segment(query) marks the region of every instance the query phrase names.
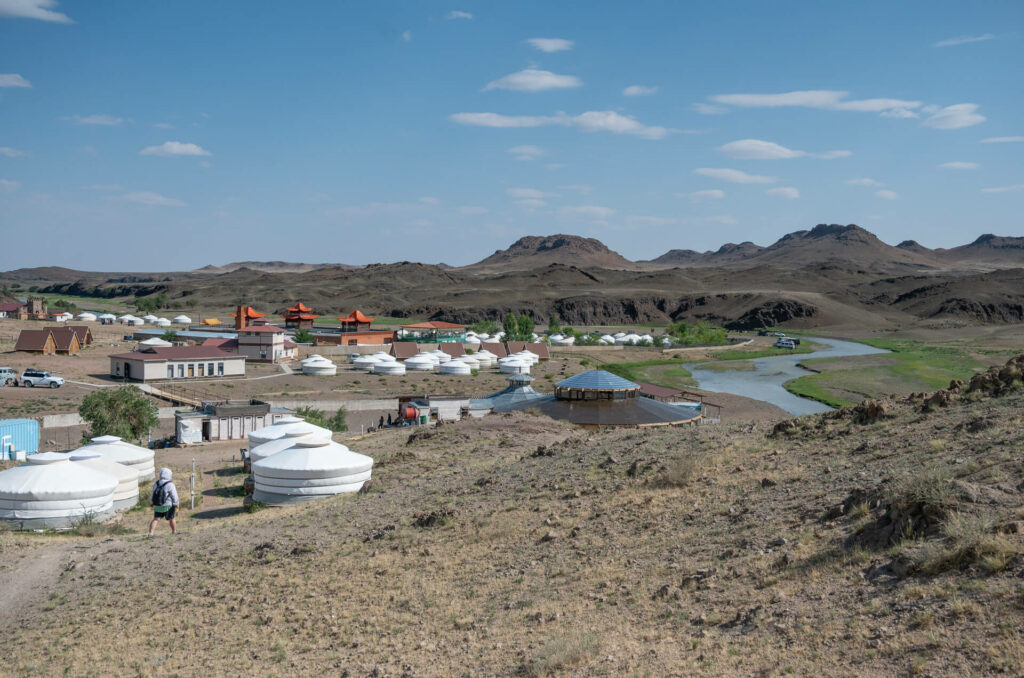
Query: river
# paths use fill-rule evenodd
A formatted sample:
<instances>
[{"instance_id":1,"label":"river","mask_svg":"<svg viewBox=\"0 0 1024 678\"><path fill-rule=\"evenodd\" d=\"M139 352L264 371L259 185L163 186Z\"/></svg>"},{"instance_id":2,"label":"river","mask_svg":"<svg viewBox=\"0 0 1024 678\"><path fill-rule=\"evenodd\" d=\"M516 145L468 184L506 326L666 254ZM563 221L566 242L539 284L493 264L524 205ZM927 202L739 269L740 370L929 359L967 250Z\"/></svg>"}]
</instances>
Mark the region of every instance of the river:
<instances>
[{"instance_id":1,"label":"river","mask_svg":"<svg viewBox=\"0 0 1024 678\"><path fill-rule=\"evenodd\" d=\"M783 386L784 382L815 373L797 366L798 362L813 358L830 358L887 353L888 351L859 343L829 338L808 337L804 339L828 346L811 354L782 355L751 360L755 370L737 370L715 371L700 368L711 363L698 364L688 368L702 390L734 394L771 403L796 416L827 411L833 409L819 402L791 394ZM719 361L714 364L723 364L731 361Z\"/></svg>"}]
</instances>

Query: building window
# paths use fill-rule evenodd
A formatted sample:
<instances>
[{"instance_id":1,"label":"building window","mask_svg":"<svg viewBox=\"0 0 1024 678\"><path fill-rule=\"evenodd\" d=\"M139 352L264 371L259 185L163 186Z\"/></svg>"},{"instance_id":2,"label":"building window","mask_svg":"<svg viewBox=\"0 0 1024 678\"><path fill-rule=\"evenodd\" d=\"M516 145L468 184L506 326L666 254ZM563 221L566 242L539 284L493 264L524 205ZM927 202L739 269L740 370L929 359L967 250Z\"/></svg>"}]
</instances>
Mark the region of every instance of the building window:
<instances>
[{"instance_id":1,"label":"building window","mask_svg":"<svg viewBox=\"0 0 1024 678\"><path fill-rule=\"evenodd\" d=\"M204 371L205 366L203 363L199 363L198 366L198 376L201 377L205 376Z\"/></svg>"},{"instance_id":2,"label":"building window","mask_svg":"<svg viewBox=\"0 0 1024 678\"><path fill-rule=\"evenodd\" d=\"M207 364L207 373L210 377L214 375L214 364L215 363L211 362Z\"/></svg>"},{"instance_id":3,"label":"building window","mask_svg":"<svg viewBox=\"0 0 1024 678\"><path fill-rule=\"evenodd\" d=\"M184 364L178 364L177 367L177 374L179 378L184 378Z\"/></svg>"},{"instance_id":4,"label":"building window","mask_svg":"<svg viewBox=\"0 0 1024 678\"><path fill-rule=\"evenodd\" d=\"M167 378L169 379L173 379L174 377L174 369L173 365L168 365L167 368Z\"/></svg>"},{"instance_id":5,"label":"building window","mask_svg":"<svg viewBox=\"0 0 1024 678\"><path fill-rule=\"evenodd\" d=\"M220 361L217 365L218 369L218 376L224 376L224 363Z\"/></svg>"}]
</instances>

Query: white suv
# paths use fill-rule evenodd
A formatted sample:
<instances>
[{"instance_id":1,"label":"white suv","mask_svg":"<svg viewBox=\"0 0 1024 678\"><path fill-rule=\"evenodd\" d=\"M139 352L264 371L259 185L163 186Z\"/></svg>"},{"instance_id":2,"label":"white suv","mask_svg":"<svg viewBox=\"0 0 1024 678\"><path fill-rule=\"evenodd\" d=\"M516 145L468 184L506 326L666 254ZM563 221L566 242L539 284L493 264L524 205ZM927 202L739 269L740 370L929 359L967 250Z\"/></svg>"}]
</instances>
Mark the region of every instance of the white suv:
<instances>
[{"instance_id":1,"label":"white suv","mask_svg":"<svg viewBox=\"0 0 1024 678\"><path fill-rule=\"evenodd\" d=\"M62 377L50 375L49 373L37 370L27 370L22 373L21 381L22 385L27 387L44 386L51 388L57 388L64 384L64 380Z\"/></svg>"}]
</instances>

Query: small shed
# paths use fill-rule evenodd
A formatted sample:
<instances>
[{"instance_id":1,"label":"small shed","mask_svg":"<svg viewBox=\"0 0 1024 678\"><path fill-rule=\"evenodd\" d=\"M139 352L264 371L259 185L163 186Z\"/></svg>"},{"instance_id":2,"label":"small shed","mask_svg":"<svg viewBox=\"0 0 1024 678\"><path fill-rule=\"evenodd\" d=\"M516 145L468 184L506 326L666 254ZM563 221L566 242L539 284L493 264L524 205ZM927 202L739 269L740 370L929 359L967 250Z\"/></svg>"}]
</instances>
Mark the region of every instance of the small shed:
<instances>
[{"instance_id":1,"label":"small shed","mask_svg":"<svg viewBox=\"0 0 1024 678\"><path fill-rule=\"evenodd\" d=\"M27 352L40 353L47 355L52 355L56 353L56 345L51 330L45 329L29 329L20 331L14 350Z\"/></svg>"},{"instance_id":2,"label":"small shed","mask_svg":"<svg viewBox=\"0 0 1024 678\"><path fill-rule=\"evenodd\" d=\"M0 420L0 460L18 460L38 452L40 434L39 433L39 422L33 419L20 418Z\"/></svg>"}]
</instances>

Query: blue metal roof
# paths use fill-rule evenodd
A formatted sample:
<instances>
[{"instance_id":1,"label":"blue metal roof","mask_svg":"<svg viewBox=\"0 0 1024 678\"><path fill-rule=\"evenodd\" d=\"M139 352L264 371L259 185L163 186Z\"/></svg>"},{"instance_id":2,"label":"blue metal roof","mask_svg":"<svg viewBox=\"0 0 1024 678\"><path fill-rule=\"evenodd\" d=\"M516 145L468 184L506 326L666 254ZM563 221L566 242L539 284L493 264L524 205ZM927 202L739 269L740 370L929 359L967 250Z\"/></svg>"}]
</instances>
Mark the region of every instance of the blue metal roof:
<instances>
[{"instance_id":1,"label":"blue metal roof","mask_svg":"<svg viewBox=\"0 0 1024 678\"><path fill-rule=\"evenodd\" d=\"M556 383L556 386L564 388L602 390L634 389L639 388L637 384L603 370L590 370Z\"/></svg>"}]
</instances>

